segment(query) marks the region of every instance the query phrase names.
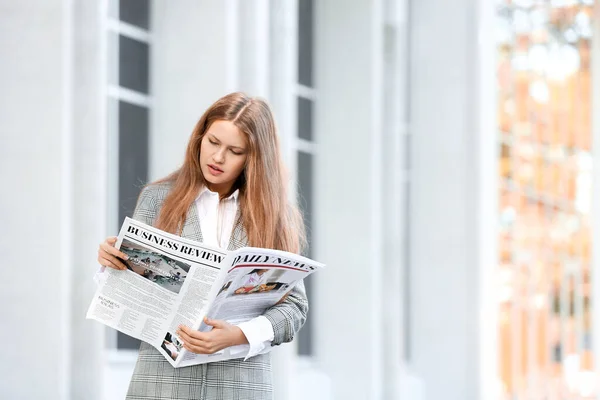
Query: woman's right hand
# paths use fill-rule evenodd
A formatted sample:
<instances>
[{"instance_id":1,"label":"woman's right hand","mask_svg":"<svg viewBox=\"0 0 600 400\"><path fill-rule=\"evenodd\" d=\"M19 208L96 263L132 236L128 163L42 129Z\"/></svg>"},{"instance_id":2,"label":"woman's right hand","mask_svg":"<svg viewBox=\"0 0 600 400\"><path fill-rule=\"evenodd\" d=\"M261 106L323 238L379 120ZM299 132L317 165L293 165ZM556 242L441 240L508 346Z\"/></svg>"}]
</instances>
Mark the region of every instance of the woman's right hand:
<instances>
[{"instance_id":1,"label":"woman's right hand","mask_svg":"<svg viewBox=\"0 0 600 400\"><path fill-rule=\"evenodd\" d=\"M121 270L128 269L122 261L123 260L127 260L128 256L115 248L114 246L117 240L117 237L108 237L104 242L100 244L98 252L98 262L103 266Z\"/></svg>"}]
</instances>

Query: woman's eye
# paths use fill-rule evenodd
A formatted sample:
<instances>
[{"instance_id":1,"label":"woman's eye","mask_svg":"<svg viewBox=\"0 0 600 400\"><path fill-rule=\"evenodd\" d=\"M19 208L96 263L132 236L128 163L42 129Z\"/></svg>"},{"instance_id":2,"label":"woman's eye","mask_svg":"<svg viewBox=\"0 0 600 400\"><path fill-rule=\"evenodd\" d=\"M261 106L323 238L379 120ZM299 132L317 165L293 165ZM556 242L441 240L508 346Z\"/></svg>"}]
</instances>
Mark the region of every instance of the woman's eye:
<instances>
[{"instance_id":1,"label":"woman's eye","mask_svg":"<svg viewBox=\"0 0 600 400\"><path fill-rule=\"evenodd\" d=\"M239 152L236 151L232 150L231 150L231 152L235 155L240 155L243 153Z\"/></svg>"},{"instance_id":2,"label":"woman's eye","mask_svg":"<svg viewBox=\"0 0 600 400\"><path fill-rule=\"evenodd\" d=\"M209 143L211 143L213 145L217 145L217 142L213 142L215 141L209 139Z\"/></svg>"}]
</instances>

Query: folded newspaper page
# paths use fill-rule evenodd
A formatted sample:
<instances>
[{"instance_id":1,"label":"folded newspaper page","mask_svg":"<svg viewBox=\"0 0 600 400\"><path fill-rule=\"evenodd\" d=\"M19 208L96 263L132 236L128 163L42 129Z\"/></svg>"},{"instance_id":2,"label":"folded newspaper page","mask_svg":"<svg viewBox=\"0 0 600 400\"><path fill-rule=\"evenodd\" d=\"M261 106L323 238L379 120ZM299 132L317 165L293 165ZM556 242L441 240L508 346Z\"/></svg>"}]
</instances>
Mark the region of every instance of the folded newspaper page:
<instances>
[{"instance_id":1,"label":"folded newspaper page","mask_svg":"<svg viewBox=\"0 0 600 400\"><path fill-rule=\"evenodd\" d=\"M235 358L244 358L248 353L250 345L234 346L210 355L192 353L183 348L175 333L179 325L185 325L197 330L206 331L212 328L203 323L204 317L223 320L235 325L263 314L266 309L276 304L300 281L325 265L293 253L261 248L246 247L233 251L228 251L177 236L160 230L127 217L122 226L115 246L128 256L128 260L120 260L127 266L127 270L105 269L87 313L87 318L96 320L123 333L148 343L157 348L174 367L180 367Z\"/></svg>"}]
</instances>

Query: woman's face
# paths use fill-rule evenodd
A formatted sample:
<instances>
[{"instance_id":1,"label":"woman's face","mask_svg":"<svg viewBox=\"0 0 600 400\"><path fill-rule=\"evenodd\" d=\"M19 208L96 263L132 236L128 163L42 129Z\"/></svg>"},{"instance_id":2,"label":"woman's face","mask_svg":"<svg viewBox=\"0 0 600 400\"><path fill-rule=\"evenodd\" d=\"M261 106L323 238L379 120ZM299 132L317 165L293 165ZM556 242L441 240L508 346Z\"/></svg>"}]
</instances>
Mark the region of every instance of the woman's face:
<instances>
[{"instance_id":1,"label":"woman's face","mask_svg":"<svg viewBox=\"0 0 600 400\"><path fill-rule=\"evenodd\" d=\"M201 169L209 189L222 195L227 194L230 190L232 186L244 169L247 157L248 147L246 136L230 121L219 120L212 123L203 138L201 144L200 157Z\"/></svg>"}]
</instances>

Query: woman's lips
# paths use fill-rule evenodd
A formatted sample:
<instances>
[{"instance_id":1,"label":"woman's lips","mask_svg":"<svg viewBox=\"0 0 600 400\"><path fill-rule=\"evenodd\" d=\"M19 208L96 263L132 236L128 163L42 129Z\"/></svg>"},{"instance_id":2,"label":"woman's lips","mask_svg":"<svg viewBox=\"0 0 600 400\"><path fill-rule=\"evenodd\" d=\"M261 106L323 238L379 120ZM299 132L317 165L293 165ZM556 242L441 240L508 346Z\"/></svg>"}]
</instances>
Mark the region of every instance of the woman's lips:
<instances>
[{"instance_id":1,"label":"woman's lips","mask_svg":"<svg viewBox=\"0 0 600 400\"><path fill-rule=\"evenodd\" d=\"M224 171L217 167L217 166L210 164L208 166L209 171L213 176L217 176L223 173Z\"/></svg>"}]
</instances>

